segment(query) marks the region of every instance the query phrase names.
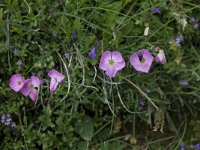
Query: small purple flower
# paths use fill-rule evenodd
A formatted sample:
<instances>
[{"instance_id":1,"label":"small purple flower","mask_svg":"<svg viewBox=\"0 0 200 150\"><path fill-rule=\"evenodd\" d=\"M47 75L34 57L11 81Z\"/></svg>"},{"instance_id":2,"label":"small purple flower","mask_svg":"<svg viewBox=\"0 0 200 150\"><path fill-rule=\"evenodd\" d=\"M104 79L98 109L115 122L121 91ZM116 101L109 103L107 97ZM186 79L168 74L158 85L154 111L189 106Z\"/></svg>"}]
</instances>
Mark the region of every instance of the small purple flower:
<instances>
[{"instance_id":1,"label":"small purple flower","mask_svg":"<svg viewBox=\"0 0 200 150\"><path fill-rule=\"evenodd\" d=\"M19 53L17 49L15 47L12 52L13 52L14 56L19 56Z\"/></svg>"},{"instance_id":2,"label":"small purple flower","mask_svg":"<svg viewBox=\"0 0 200 150\"><path fill-rule=\"evenodd\" d=\"M161 11L159 7L155 7L157 8L153 8L151 9L152 13L162 14L161 13Z\"/></svg>"},{"instance_id":3,"label":"small purple flower","mask_svg":"<svg viewBox=\"0 0 200 150\"><path fill-rule=\"evenodd\" d=\"M53 69L49 71L48 75L51 79L50 86L50 90L51 92L55 92L55 91L57 88L58 84L64 80L65 76L60 73L54 69Z\"/></svg>"},{"instance_id":4,"label":"small purple flower","mask_svg":"<svg viewBox=\"0 0 200 150\"><path fill-rule=\"evenodd\" d=\"M156 57L156 61L162 64L166 64L166 59L164 51L160 49L159 52Z\"/></svg>"},{"instance_id":5,"label":"small purple flower","mask_svg":"<svg viewBox=\"0 0 200 150\"><path fill-rule=\"evenodd\" d=\"M180 80L179 83L179 85L184 86L188 86L189 84L189 82L185 80Z\"/></svg>"},{"instance_id":6,"label":"small purple flower","mask_svg":"<svg viewBox=\"0 0 200 150\"><path fill-rule=\"evenodd\" d=\"M3 114L1 117L1 123L5 123L6 119L6 116Z\"/></svg>"},{"instance_id":7,"label":"small purple flower","mask_svg":"<svg viewBox=\"0 0 200 150\"><path fill-rule=\"evenodd\" d=\"M95 47L92 47L90 50L89 54L88 52L89 57L95 59L96 57L96 51Z\"/></svg>"},{"instance_id":8,"label":"small purple flower","mask_svg":"<svg viewBox=\"0 0 200 150\"><path fill-rule=\"evenodd\" d=\"M191 21L195 29L199 28L199 20L193 17L192 16Z\"/></svg>"},{"instance_id":9,"label":"small purple flower","mask_svg":"<svg viewBox=\"0 0 200 150\"><path fill-rule=\"evenodd\" d=\"M105 74L110 78L114 77L118 71L119 71L125 67L125 62L123 58L121 53L117 51L112 52L108 51L104 51L106 52L103 52L100 60L99 68L104 71L105 71Z\"/></svg>"},{"instance_id":10,"label":"small purple flower","mask_svg":"<svg viewBox=\"0 0 200 150\"><path fill-rule=\"evenodd\" d=\"M185 150L185 145L183 144L181 144L181 150Z\"/></svg>"},{"instance_id":11,"label":"small purple flower","mask_svg":"<svg viewBox=\"0 0 200 150\"><path fill-rule=\"evenodd\" d=\"M20 90L23 95L27 97L28 96L30 97L32 101L35 101L37 99L38 95L38 89L40 86L41 82L39 78L35 76L32 76L31 79L27 79L22 89Z\"/></svg>"},{"instance_id":12,"label":"small purple flower","mask_svg":"<svg viewBox=\"0 0 200 150\"><path fill-rule=\"evenodd\" d=\"M180 43L176 43L176 47L181 47Z\"/></svg>"},{"instance_id":13,"label":"small purple flower","mask_svg":"<svg viewBox=\"0 0 200 150\"><path fill-rule=\"evenodd\" d=\"M18 65L18 69L21 69L23 67L24 63L21 59L18 59L17 63Z\"/></svg>"},{"instance_id":14,"label":"small purple flower","mask_svg":"<svg viewBox=\"0 0 200 150\"><path fill-rule=\"evenodd\" d=\"M139 72L148 73L151 67L153 61L153 57L149 51L145 49L141 49L143 50L139 50L130 56L130 62L132 66L133 66L135 70Z\"/></svg>"},{"instance_id":15,"label":"small purple flower","mask_svg":"<svg viewBox=\"0 0 200 150\"><path fill-rule=\"evenodd\" d=\"M176 37L176 42L178 42L178 43L183 41L184 39L185 38L181 35Z\"/></svg>"},{"instance_id":16,"label":"small purple flower","mask_svg":"<svg viewBox=\"0 0 200 150\"><path fill-rule=\"evenodd\" d=\"M14 122L13 123L12 121L11 126L13 129L16 125L16 123Z\"/></svg>"},{"instance_id":17,"label":"small purple flower","mask_svg":"<svg viewBox=\"0 0 200 150\"><path fill-rule=\"evenodd\" d=\"M197 150L200 150L200 144L195 144L197 145L191 146L191 147Z\"/></svg>"},{"instance_id":18,"label":"small purple flower","mask_svg":"<svg viewBox=\"0 0 200 150\"><path fill-rule=\"evenodd\" d=\"M176 46L177 47L181 47L180 41L181 43L184 39L185 38L181 35L179 36L177 36L175 40Z\"/></svg>"},{"instance_id":19,"label":"small purple flower","mask_svg":"<svg viewBox=\"0 0 200 150\"><path fill-rule=\"evenodd\" d=\"M9 115L9 117L7 116L5 123L6 127L7 126L11 124L12 120L10 117Z\"/></svg>"},{"instance_id":20,"label":"small purple flower","mask_svg":"<svg viewBox=\"0 0 200 150\"><path fill-rule=\"evenodd\" d=\"M13 75L10 79L9 85L11 89L15 91L15 92L19 92L23 87L25 83L25 79L19 74L14 74L16 75Z\"/></svg>"}]
</instances>

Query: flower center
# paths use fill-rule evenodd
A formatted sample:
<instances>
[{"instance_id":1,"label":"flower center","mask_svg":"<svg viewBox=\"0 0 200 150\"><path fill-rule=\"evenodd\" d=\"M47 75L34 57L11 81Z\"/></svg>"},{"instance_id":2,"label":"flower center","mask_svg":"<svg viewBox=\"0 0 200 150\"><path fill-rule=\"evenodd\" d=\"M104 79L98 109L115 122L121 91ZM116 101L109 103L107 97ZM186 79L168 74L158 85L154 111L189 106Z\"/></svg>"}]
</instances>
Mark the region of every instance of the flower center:
<instances>
[{"instance_id":1,"label":"flower center","mask_svg":"<svg viewBox=\"0 0 200 150\"><path fill-rule=\"evenodd\" d=\"M114 65L115 61L114 63L114 60L110 59L109 62L110 65Z\"/></svg>"},{"instance_id":2,"label":"flower center","mask_svg":"<svg viewBox=\"0 0 200 150\"><path fill-rule=\"evenodd\" d=\"M30 91L34 89L34 86L31 84L29 87L29 89Z\"/></svg>"},{"instance_id":3,"label":"flower center","mask_svg":"<svg viewBox=\"0 0 200 150\"><path fill-rule=\"evenodd\" d=\"M18 80L17 85L21 85L21 81L19 81Z\"/></svg>"},{"instance_id":4,"label":"flower center","mask_svg":"<svg viewBox=\"0 0 200 150\"><path fill-rule=\"evenodd\" d=\"M144 59L142 54L140 53L138 56L140 62L143 62L141 63L145 62L145 59Z\"/></svg>"}]
</instances>

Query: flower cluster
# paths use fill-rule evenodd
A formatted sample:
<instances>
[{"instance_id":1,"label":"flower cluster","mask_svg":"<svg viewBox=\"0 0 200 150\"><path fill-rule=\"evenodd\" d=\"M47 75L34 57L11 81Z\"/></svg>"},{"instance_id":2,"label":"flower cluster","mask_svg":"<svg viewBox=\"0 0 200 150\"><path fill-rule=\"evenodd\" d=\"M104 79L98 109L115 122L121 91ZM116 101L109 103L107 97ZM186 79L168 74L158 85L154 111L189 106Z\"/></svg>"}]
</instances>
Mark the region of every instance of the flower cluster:
<instances>
[{"instance_id":1,"label":"flower cluster","mask_svg":"<svg viewBox=\"0 0 200 150\"><path fill-rule=\"evenodd\" d=\"M39 86L40 88L41 80L37 77L38 76L32 75L30 79L25 80L20 74L14 74L10 79L10 80L9 84L10 88L16 92L21 92L24 96L28 97L33 101L35 102L37 99L39 91ZM56 69L53 69L49 71L48 75L51 79L50 86L50 91L54 93L57 88L58 84L64 80L64 75L63 75L55 70Z\"/></svg>"},{"instance_id":2,"label":"flower cluster","mask_svg":"<svg viewBox=\"0 0 200 150\"><path fill-rule=\"evenodd\" d=\"M117 72L124 68L125 66L125 62L123 58L121 53L117 51L112 52L108 51L104 51L102 55L100 61L99 68L104 71L107 76L111 78L115 76ZM154 59L154 58L151 54L147 49L143 49L139 50L130 56L130 62L134 69L139 72L147 73L149 72ZM156 61L162 64L166 64L166 60L165 55L163 50L159 50L159 51L156 57Z\"/></svg>"},{"instance_id":3,"label":"flower cluster","mask_svg":"<svg viewBox=\"0 0 200 150\"><path fill-rule=\"evenodd\" d=\"M4 115L4 113L1 117L1 123L2 123L7 126L15 127L16 125L14 121L12 121L10 114Z\"/></svg>"}]
</instances>

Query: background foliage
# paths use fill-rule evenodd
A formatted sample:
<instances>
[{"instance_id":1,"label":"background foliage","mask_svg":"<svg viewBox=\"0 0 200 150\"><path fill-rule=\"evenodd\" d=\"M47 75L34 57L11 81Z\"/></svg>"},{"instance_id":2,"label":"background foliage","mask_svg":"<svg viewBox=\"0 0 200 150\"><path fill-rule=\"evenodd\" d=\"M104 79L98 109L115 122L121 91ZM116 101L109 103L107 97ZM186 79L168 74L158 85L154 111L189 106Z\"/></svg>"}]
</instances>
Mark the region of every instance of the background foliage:
<instances>
[{"instance_id":1,"label":"background foliage","mask_svg":"<svg viewBox=\"0 0 200 150\"><path fill-rule=\"evenodd\" d=\"M12 119L17 124L14 128L1 124L0 137L0 149L66 149L75 150L90 149L113 150L150 148L155 149L179 149L181 143L185 143L189 146L199 142L199 110L200 90L199 86L200 80L200 32L191 21L192 16L199 19L200 5L198 0L113 0L60 0L56 1L42 0L2 0L0 4L0 61L1 65L0 72L0 114L10 114ZM44 82L40 89L39 99L35 104L25 97L11 90L8 85L10 76L15 73L19 73L27 78L34 74L39 76ZM164 49L167 59L167 64L162 65L155 62L149 74L137 73L130 65L129 56L138 49L146 48L156 56L154 49L158 47ZM98 67L98 63L101 53L106 50L117 50L122 53L126 61L126 68L110 81ZM46 73L54 67L65 75L65 82L60 85L56 93L49 93L49 79ZM91 47L95 47L97 51L97 59L92 59L87 56ZM176 47L175 38L181 34L185 37L180 47ZM145 27L150 28L148 37L143 35ZM151 10L159 6L161 14L155 13ZM148 100L145 93L156 104L155 108ZM182 86L179 81L186 81L189 85ZM13 53L14 49L18 52L18 56ZM151 131L158 126L158 131ZM140 101L145 102L142 108Z\"/></svg>"}]
</instances>

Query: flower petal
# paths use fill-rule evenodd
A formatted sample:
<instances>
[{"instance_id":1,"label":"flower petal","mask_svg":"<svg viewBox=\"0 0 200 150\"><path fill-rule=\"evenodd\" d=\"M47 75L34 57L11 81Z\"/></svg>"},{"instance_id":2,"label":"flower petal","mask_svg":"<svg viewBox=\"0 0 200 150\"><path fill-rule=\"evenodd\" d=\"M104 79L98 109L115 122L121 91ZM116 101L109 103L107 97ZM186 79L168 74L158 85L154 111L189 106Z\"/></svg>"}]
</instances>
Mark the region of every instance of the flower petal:
<instances>
[{"instance_id":1,"label":"flower petal","mask_svg":"<svg viewBox=\"0 0 200 150\"><path fill-rule=\"evenodd\" d=\"M31 88L32 83L31 79L27 79L23 87L20 91L24 96L28 96L30 93L32 89Z\"/></svg>"},{"instance_id":2,"label":"flower petal","mask_svg":"<svg viewBox=\"0 0 200 150\"><path fill-rule=\"evenodd\" d=\"M106 71L108 67L109 61L111 58L111 52L109 51L105 51L107 52L103 52L100 60L99 68L105 71Z\"/></svg>"},{"instance_id":3,"label":"flower petal","mask_svg":"<svg viewBox=\"0 0 200 150\"><path fill-rule=\"evenodd\" d=\"M166 62L166 58L163 50L159 50L159 52L156 57L156 61L160 62L161 64L165 64Z\"/></svg>"},{"instance_id":4,"label":"flower petal","mask_svg":"<svg viewBox=\"0 0 200 150\"><path fill-rule=\"evenodd\" d=\"M111 78L115 76L117 72L117 71L114 67L112 68L108 68L105 73L107 76Z\"/></svg>"},{"instance_id":5,"label":"flower petal","mask_svg":"<svg viewBox=\"0 0 200 150\"><path fill-rule=\"evenodd\" d=\"M115 67L116 70L118 71L124 68L125 66L125 61L121 61L123 62L118 62Z\"/></svg>"},{"instance_id":6,"label":"flower petal","mask_svg":"<svg viewBox=\"0 0 200 150\"><path fill-rule=\"evenodd\" d=\"M33 89L29 95L29 96L33 102L35 102L38 96L38 91L35 89Z\"/></svg>"},{"instance_id":7,"label":"flower petal","mask_svg":"<svg viewBox=\"0 0 200 150\"><path fill-rule=\"evenodd\" d=\"M39 78L35 76L32 76L31 79L32 85L35 87L39 88L41 82Z\"/></svg>"},{"instance_id":8,"label":"flower petal","mask_svg":"<svg viewBox=\"0 0 200 150\"><path fill-rule=\"evenodd\" d=\"M112 59L116 62L123 62L124 60L121 53L117 51L113 51L115 52L111 52L111 55Z\"/></svg>"},{"instance_id":9,"label":"flower petal","mask_svg":"<svg viewBox=\"0 0 200 150\"><path fill-rule=\"evenodd\" d=\"M62 82L64 79L66 77L54 69L53 69L49 71L48 76L52 78L57 78L55 79L59 82Z\"/></svg>"},{"instance_id":10,"label":"flower petal","mask_svg":"<svg viewBox=\"0 0 200 150\"><path fill-rule=\"evenodd\" d=\"M58 81L54 78L52 78L50 84L50 92L55 92L55 91L57 88L59 82L56 82Z\"/></svg>"},{"instance_id":11,"label":"flower petal","mask_svg":"<svg viewBox=\"0 0 200 150\"><path fill-rule=\"evenodd\" d=\"M25 83L25 79L19 74L16 74L14 75L10 78L9 87L16 92L19 92L21 90Z\"/></svg>"}]
</instances>

